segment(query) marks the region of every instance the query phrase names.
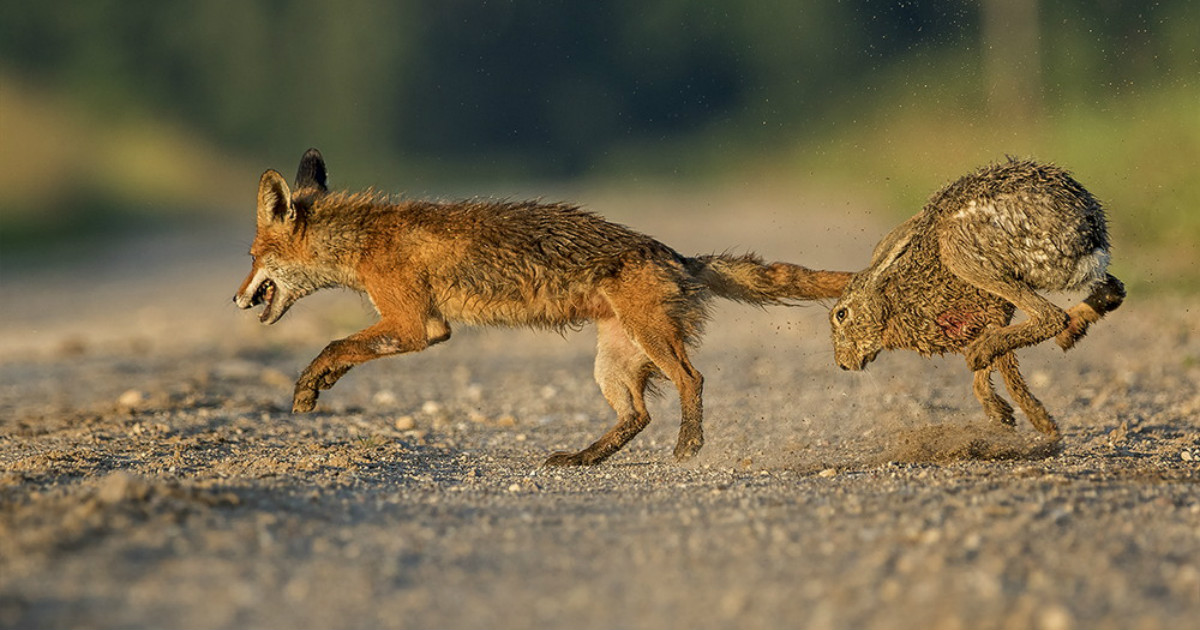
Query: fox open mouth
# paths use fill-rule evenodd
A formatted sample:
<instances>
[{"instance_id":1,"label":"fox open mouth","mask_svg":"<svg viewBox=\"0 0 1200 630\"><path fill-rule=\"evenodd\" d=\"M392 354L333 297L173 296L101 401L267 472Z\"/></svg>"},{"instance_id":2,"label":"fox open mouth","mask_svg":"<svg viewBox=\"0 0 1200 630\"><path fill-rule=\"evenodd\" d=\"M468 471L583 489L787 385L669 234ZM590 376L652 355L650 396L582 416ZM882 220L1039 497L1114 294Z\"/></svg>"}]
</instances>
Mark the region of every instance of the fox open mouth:
<instances>
[{"instance_id":1,"label":"fox open mouth","mask_svg":"<svg viewBox=\"0 0 1200 630\"><path fill-rule=\"evenodd\" d=\"M276 284L271 279L265 279L258 287L251 300L251 305L266 304L259 319L264 322L268 319L271 313L274 300L277 294Z\"/></svg>"}]
</instances>

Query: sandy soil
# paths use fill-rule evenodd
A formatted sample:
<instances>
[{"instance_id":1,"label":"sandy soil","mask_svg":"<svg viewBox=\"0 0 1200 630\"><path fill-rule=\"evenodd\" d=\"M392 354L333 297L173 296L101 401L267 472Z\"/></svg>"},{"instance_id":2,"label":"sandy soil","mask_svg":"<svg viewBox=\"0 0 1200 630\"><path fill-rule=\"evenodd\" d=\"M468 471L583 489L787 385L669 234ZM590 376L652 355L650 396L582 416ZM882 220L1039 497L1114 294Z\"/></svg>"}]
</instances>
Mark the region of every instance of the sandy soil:
<instances>
[{"instance_id":1,"label":"sandy soil","mask_svg":"<svg viewBox=\"0 0 1200 630\"><path fill-rule=\"evenodd\" d=\"M343 291L313 296L270 329L228 303L246 268L247 222L143 237L83 251L79 263L33 272L27 263L1 271L0 293L0 627L171 627L946 628L1195 628L1200 617L1200 318L1194 298L1132 296L1066 356L1049 345L1022 352L1024 373L1065 431L1061 445L1042 443L1024 420L1015 435L985 425L961 357L926 360L912 353L885 353L865 374L845 374L833 367L824 306L763 310L731 305L719 307L695 364L706 374L707 446L695 461L679 465L670 458L679 416L672 395L653 405L654 424L603 466L577 471L539 467L550 451L585 446L612 423L610 411L591 380L592 334L458 329L451 341L424 353L362 365L322 397L317 414L287 413L293 379L326 342L372 321L364 300ZM886 227L834 202L738 196L663 205L655 197L591 199L592 208L657 236L684 252L755 248L768 257L836 268L860 268Z\"/></svg>"}]
</instances>

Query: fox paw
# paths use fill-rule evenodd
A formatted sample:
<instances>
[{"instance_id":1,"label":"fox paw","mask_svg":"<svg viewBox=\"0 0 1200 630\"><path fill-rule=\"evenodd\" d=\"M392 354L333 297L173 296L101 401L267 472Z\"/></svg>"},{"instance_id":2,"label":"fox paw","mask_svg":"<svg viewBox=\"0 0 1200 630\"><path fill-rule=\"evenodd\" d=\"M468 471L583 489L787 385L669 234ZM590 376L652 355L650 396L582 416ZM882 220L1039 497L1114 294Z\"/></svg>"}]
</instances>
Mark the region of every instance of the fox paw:
<instances>
[{"instance_id":1,"label":"fox paw","mask_svg":"<svg viewBox=\"0 0 1200 630\"><path fill-rule=\"evenodd\" d=\"M687 461L696 455L701 449L704 443L704 439L702 431L698 424L693 428L686 426L681 428L680 435L676 446L674 450L674 456L677 461Z\"/></svg>"},{"instance_id":2,"label":"fox paw","mask_svg":"<svg viewBox=\"0 0 1200 630\"><path fill-rule=\"evenodd\" d=\"M579 466L592 465L599 463L599 460L589 459L586 451L575 452L563 451L556 452L546 459L542 466L551 467Z\"/></svg>"},{"instance_id":3,"label":"fox paw","mask_svg":"<svg viewBox=\"0 0 1200 630\"><path fill-rule=\"evenodd\" d=\"M313 411L315 407L319 392L315 389L300 389L298 388L294 394L292 410L293 413L305 413Z\"/></svg>"}]
</instances>

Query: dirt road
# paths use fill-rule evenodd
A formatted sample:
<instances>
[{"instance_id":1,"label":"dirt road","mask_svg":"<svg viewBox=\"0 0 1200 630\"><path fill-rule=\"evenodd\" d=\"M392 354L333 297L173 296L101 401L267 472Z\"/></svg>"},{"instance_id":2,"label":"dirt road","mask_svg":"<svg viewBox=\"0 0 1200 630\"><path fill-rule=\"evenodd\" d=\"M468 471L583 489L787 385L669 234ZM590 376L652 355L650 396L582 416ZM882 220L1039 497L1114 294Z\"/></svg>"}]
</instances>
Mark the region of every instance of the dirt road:
<instances>
[{"instance_id":1,"label":"dirt road","mask_svg":"<svg viewBox=\"0 0 1200 630\"><path fill-rule=\"evenodd\" d=\"M607 464L582 471L540 468L548 452L587 445L614 420L591 379L592 333L457 329L451 341L421 354L378 361L358 368L321 399L318 414L288 414L292 379L326 342L371 321L365 301L342 291L310 297L273 328L263 327L228 303L247 266L250 215L243 224L145 237L86 252L83 262L33 274L24 265L2 271L0 304L0 627L802 628L1195 628L1200 615L1200 318L1195 298L1136 295L1066 356L1049 345L1021 353L1025 373L1066 434L1059 447L1039 441L1024 420L1015 436L985 426L961 357L927 360L910 353L885 354L864 374L842 374L831 361L825 306L763 310L733 305L719 307L695 363L706 376L707 446L695 461L680 465L670 459L679 417L672 395L655 402L651 427ZM660 207L655 198L591 200L591 208L655 235L684 252L755 248L767 257L833 268L860 268L886 227L819 200L760 200L740 196Z\"/></svg>"}]
</instances>

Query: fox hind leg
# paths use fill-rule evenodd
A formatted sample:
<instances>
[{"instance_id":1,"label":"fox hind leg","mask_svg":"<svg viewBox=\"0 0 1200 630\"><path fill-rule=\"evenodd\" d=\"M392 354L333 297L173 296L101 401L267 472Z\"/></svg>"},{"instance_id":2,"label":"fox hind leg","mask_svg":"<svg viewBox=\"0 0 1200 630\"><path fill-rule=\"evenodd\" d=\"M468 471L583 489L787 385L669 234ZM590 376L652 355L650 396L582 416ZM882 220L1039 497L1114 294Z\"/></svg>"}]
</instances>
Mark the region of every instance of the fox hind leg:
<instances>
[{"instance_id":1,"label":"fox hind leg","mask_svg":"<svg viewBox=\"0 0 1200 630\"><path fill-rule=\"evenodd\" d=\"M703 375L690 364L684 334L686 324L670 316L662 303L657 303L657 308L639 309L615 309L626 331L658 369L674 384L679 394L681 410L681 420L679 436L674 452L676 459L681 461L689 459L698 453L704 443L703 426Z\"/></svg>"},{"instance_id":2,"label":"fox hind leg","mask_svg":"<svg viewBox=\"0 0 1200 630\"><path fill-rule=\"evenodd\" d=\"M618 422L605 435L583 450L576 452L556 452L545 461L546 466L573 466L598 464L619 450L648 425L651 419L645 405L644 394L654 368L648 357L626 334L614 317L597 321L598 344L594 375L603 394L618 416Z\"/></svg>"}]
</instances>

